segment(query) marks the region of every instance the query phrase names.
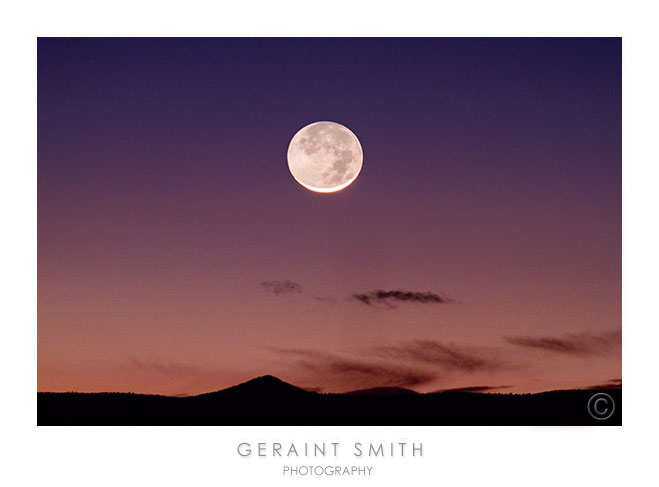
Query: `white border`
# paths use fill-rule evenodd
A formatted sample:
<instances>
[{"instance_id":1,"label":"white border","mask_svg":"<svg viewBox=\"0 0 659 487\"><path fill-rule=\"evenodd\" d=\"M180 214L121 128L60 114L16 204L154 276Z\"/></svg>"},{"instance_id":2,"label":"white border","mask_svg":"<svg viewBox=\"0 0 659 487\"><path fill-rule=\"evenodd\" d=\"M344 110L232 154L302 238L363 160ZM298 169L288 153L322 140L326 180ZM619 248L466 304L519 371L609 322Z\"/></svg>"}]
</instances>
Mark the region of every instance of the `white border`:
<instances>
[{"instance_id":1,"label":"white border","mask_svg":"<svg viewBox=\"0 0 659 487\"><path fill-rule=\"evenodd\" d=\"M657 251L659 244L657 225L657 68L656 15L651 2L573 1L535 2L523 1L427 2L407 1L388 8L381 2L334 1L331 5L297 1L281 2L121 2L53 1L3 3L2 28L1 112L3 141L0 173L2 220L2 355L2 458L0 477L4 485L257 485L257 481L276 485L294 482L362 482L377 485L411 481L426 485L500 483L511 485L613 485L657 477L652 468L654 442L643 443L656 427L657 397L653 361L658 341L656 301ZM36 36L88 36L246 36L250 35L469 36L623 36L624 98L623 163L624 215L623 328L624 426L620 428L343 428L36 428ZM403 438L424 444L424 459L377 462L372 479L282 478L276 460L240 459L233 449L242 438L293 441L380 441Z\"/></svg>"}]
</instances>

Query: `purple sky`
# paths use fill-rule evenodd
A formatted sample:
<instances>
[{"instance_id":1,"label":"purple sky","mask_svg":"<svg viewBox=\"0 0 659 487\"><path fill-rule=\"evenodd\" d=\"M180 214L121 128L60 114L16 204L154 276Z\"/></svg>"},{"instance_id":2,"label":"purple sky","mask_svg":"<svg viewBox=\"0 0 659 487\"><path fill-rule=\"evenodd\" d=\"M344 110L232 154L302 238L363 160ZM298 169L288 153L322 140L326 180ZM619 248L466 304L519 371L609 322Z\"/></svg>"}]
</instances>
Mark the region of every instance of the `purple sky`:
<instances>
[{"instance_id":1,"label":"purple sky","mask_svg":"<svg viewBox=\"0 0 659 487\"><path fill-rule=\"evenodd\" d=\"M490 387L511 393L594 385L621 378L621 39L41 39L38 47L38 390L125 391L188 395L221 388L267 373L301 386L337 391L376 386L400 386L426 391L456 387ZM334 194L314 194L297 184L287 169L286 150L291 137L303 126L317 120L334 120L352 129L365 151L362 173L349 188Z\"/></svg>"}]
</instances>

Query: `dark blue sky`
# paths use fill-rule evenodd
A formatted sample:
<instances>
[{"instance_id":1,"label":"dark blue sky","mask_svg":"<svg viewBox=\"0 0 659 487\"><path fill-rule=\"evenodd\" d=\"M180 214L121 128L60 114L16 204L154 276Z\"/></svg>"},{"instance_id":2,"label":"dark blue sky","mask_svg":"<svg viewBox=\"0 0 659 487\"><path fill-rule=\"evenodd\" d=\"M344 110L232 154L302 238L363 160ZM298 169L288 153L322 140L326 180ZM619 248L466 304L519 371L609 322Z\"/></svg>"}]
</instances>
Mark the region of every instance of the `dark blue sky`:
<instances>
[{"instance_id":1,"label":"dark blue sky","mask_svg":"<svg viewBox=\"0 0 659 487\"><path fill-rule=\"evenodd\" d=\"M203 180L210 170L216 177L263 178L267 183L288 184L289 176L260 154L267 149L276 159L290 139L291 130L318 119L337 120L354 129L367 149L367 159L381 161L378 172L408 187L445 178L448 172L456 183L481 184L491 189L504 185L544 188L558 177L563 185L583 184L610 195L612 182L620 179L620 167L600 159L620 158L621 42L617 39L199 39L41 39L39 47L39 149L55 156L75 147L80 158L59 167L56 173L69 184L91 149L96 154L124 150L145 155L187 155ZM177 167L163 167L160 158L146 157L138 168L157 177L178 179ZM208 154L215 150L260 162L232 167L229 175ZM128 161L103 174L109 178L135 163ZM424 160L418 171L409 171L410 159ZM550 167L545 160L561 158Z\"/></svg>"}]
</instances>

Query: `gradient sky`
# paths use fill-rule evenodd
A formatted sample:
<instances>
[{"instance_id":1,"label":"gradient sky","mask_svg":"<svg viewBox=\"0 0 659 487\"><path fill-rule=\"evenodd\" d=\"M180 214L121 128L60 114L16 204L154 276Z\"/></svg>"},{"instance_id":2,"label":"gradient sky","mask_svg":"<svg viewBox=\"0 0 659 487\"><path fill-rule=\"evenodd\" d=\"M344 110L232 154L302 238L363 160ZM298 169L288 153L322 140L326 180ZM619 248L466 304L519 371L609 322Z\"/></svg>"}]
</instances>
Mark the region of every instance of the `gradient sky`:
<instances>
[{"instance_id":1,"label":"gradient sky","mask_svg":"<svg viewBox=\"0 0 659 487\"><path fill-rule=\"evenodd\" d=\"M376 386L401 386L423 391L476 386L502 392L526 392L600 384L621 378L621 39L69 39L41 38L38 42L38 390L43 391L127 391L169 394L194 394L222 388L267 373L300 386L334 392ZM346 125L358 136L364 151L363 172L349 188L334 194L316 194L298 185L287 170L286 153L289 140L304 124L327 119ZM354 298L380 290L432 293L442 300Z\"/></svg>"}]
</instances>

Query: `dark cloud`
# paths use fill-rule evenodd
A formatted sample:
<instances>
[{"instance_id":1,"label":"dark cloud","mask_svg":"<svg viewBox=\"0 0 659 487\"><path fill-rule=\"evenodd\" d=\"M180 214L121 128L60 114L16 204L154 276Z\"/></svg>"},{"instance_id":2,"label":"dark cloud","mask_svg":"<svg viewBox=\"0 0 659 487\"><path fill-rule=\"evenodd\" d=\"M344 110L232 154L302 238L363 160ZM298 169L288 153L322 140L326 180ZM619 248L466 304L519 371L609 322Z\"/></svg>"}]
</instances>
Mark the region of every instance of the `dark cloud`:
<instances>
[{"instance_id":1,"label":"dark cloud","mask_svg":"<svg viewBox=\"0 0 659 487\"><path fill-rule=\"evenodd\" d=\"M330 377L345 385L355 386L362 384L371 387L405 387L421 385L431 382L437 378L437 374L421 368L381 362L350 358L330 353L301 349L280 349L268 347L274 351L294 358L296 367L304 369L321 378Z\"/></svg>"},{"instance_id":2,"label":"dark cloud","mask_svg":"<svg viewBox=\"0 0 659 487\"><path fill-rule=\"evenodd\" d=\"M486 348L466 347L429 340L416 340L393 345L384 346L363 350L357 358L307 349L284 349L265 347L292 360L296 369L311 373L313 380L331 382L335 385L348 386L354 389L359 386L370 387L409 387L420 386L435 381L445 374L454 372L473 373L488 371L501 366L500 362L492 356L492 352Z\"/></svg>"},{"instance_id":3,"label":"dark cloud","mask_svg":"<svg viewBox=\"0 0 659 487\"><path fill-rule=\"evenodd\" d=\"M501 386L471 386L455 388L443 389L435 391L436 393L453 392L464 392L479 393L509 388L513 386L510 385L505 385Z\"/></svg>"},{"instance_id":4,"label":"dark cloud","mask_svg":"<svg viewBox=\"0 0 659 487\"><path fill-rule=\"evenodd\" d=\"M399 302L409 302L429 304L446 303L450 302L449 298L430 292L421 292L401 290L376 290L368 293L354 294L353 298L367 305L380 304L384 304L390 307L394 307L394 303Z\"/></svg>"},{"instance_id":5,"label":"dark cloud","mask_svg":"<svg viewBox=\"0 0 659 487\"><path fill-rule=\"evenodd\" d=\"M390 358L401 359L435 365L445 369L472 372L493 369L500 365L499 361L489 355L485 349L466 348L433 340L416 340L392 346L382 346L377 349L378 354Z\"/></svg>"},{"instance_id":6,"label":"dark cloud","mask_svg":"<svg viewBox=\"0 0 659 487\"><path fill-rule=\"evenodd\" d=\"M607 389L622 389L622 379L611 379L606 382L585 387L584 389L590 390Z\"/></svg>"},{"instance_id":7,"label":"dark cloud","mask_svg":"<svg viewBox=\"0 0 659 487\"><path fill-rule=\"evenodd\" d=\"M294 293L302 293L302 287L299 283L289 280L273 280L271 281L265 281L260 283L261 287L267 291L279 295Z\"/></svg>"},{"instance_id":8,"label":"dark cloud","mask_svg":"<svg viewBox=\"0 0 659 487\"><path fill-rule=\"evenodd\" d=\"M553 353L577 356L600 355L608 355L615 351L619 346L621 342L621 331L615 331L598 334L569 334L562 337L540 337L518 336L508 336L503 338L509 343L521 347Z\"/></svg>"}]
</instances>

